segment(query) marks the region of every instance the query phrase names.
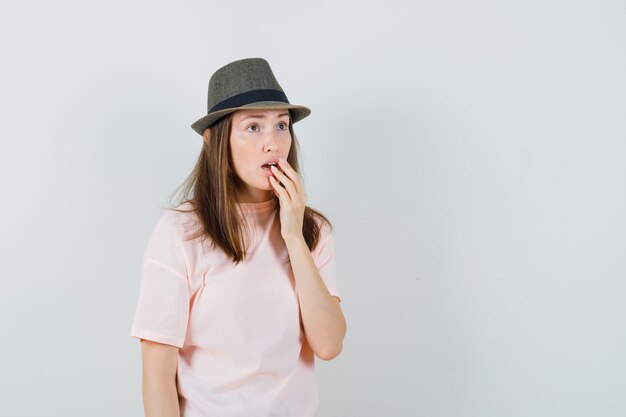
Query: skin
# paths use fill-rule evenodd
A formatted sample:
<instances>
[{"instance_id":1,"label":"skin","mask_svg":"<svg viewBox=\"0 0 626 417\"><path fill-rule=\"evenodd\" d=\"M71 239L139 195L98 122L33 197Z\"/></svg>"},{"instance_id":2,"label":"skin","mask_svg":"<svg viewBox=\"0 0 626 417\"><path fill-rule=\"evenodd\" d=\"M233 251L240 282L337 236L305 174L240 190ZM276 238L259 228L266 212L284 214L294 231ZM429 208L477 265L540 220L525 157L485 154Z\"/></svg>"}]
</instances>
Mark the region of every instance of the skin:
<instances>
[{"instance_id":1,"label":"skin","mask_svg":"<svg viewBox=\"0 0 626 417\"><path fill-rule=\"evenodd\" d=\"M142 363L142 394L144 409L144 413L146 417L180 417L178 394L176 384L177 363L179 347L169 345L142 339L141 341Z\"/></svg>"},{"instance_id":2,"label":"skin","mask_svg":"<svg viewBox=\"0 0 626 417\"><path fill-rule=\"evenodd\" d=\"M269 200L273 193L279 198L280 211L281 234L287 246L296 283L296 288L302 318L307 340L313 351L320 359L327 360L333 359L341 352L346 331L346 323L338 297L332 296L323 281L302 233L304 215L306 204L306 195L300 175L285 161L292 141L288 127L289 119L287 110L257 110L251 109L234 112L231 128L230 144L235 171L245 184L247 201L261 202ZM266 176L260 166L271 157L279 158L279 168L273 167L273 176Z\"/></svg>"},{"instance_id":3,"label":"skin","mask_svg":"<svg viewBox=\"0 0 626 417\"><path fill-rule=\"evenodd\" d=\"M235 172L244 184L244 202L255 202L266 201L272 198L274 194L272 184L260 166L271 158L287 158L291 146L292 140L288 127L290 122L288 111L281 108L281 110L242 110L232 113L231 130L229 141Z\"/></svg>"},{"instance_id":4,"label":"skin","mask_svg":"<svg viewBox=\"0 0 626 417\"><path fill-rule=\"evenodd\" d=\"M274 168L274 176L267 177L260 167L267 160L274 157L286 159L291 145L291 137L288 128L289 119L286 110L242 110L234 113L231 131L230 144L236 173L245 184L245 201L254 202L268 201L274 195L278 196L280 204L281 235L286 243L296 283L296 290L305 333L308 343L317 357L323 360L331 360L341 353L346 332L346 323L338 298L330 294L320 275L302 233L306 194L300 177L284 160L279 162L280 169ZM145 417L180 417L176 382L178 347L142 339L142 387Z\"/></svg>"}]
</instances>

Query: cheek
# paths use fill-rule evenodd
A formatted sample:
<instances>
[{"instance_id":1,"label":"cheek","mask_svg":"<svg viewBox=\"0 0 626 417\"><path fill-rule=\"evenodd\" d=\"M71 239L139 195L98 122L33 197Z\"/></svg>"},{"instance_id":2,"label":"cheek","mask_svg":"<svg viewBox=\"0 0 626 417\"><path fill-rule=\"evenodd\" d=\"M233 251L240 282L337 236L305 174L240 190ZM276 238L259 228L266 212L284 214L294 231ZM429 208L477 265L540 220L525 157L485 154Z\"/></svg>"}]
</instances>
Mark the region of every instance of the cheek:
<instances>
[{"instance_id":1,"label":"cheek","mask_svg":"<svg viewBox=\"0 0 626 417\"><path fill-rule=\"evenodd\" d=\"M245 140L235 135L231 139L231 150L234 164L238 171L243 172L248 171L253 169L256 162L254 155L258 153L254 146L254 144L248 140Z\"/></svg>"}]
</instances>

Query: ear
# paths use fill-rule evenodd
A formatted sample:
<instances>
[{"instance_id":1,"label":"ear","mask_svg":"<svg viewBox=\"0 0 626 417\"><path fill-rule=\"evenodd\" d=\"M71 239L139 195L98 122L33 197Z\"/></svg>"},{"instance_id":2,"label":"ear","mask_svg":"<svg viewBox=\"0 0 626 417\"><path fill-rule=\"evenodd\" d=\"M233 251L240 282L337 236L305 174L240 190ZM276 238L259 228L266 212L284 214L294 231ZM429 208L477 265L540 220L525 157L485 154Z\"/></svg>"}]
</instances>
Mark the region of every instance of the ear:
<instances>
[{"instance_id":1,"label":"ear","mask_svg":"<svg viewBox=\"0 0 626 417\"><path fill-rule=\"evenodd\" d=\"M209 127L210 128L206 128L203 135L203 139L206 144L208 144L210 139L210 134L211 128Z\"/></svg>"}]
</instances>

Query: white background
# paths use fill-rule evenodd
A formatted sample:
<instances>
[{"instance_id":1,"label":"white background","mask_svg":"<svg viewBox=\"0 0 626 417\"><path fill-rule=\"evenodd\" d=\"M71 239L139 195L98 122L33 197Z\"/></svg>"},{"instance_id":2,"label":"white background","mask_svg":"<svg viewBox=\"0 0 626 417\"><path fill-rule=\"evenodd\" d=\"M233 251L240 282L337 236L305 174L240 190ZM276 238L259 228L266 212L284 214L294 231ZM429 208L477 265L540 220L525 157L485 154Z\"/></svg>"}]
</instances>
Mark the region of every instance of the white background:
<instances>
[{"instance_id":1,"label":"white background","mask_svg":"<svg viewBox=\"0 0 626 417\"><path fill-rule=\"evenodd\" d=\"M313 114L293 126L302 146L305 184L310 204L328 215L335 226L338 279L348 326L343 353L332 362L317 361L320 392L319 417L351 416L503 417L626 416L626 221L625 115L626 111L626 4L622 1L386 1L314 2L4 1L0 2L0 184L2 191L0 322L2 329L0 395L0 414L8 416L142 416L139 342L128 335L139 289L139 264L149 233L172 191L190 174L202 141L189 125L205 113L208 78L219 66L244 57L265 57L292 103L308 105Z\"/></svg>"}]
</instances>

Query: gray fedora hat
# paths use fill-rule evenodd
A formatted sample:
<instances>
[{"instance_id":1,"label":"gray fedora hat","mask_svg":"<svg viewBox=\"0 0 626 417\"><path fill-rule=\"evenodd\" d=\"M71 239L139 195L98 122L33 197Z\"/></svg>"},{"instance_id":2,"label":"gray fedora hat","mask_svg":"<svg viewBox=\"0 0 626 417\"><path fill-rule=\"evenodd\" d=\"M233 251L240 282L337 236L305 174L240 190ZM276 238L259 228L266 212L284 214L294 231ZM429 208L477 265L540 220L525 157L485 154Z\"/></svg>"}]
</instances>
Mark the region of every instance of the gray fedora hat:
<instances>
[{"instance_id":1,"label":"gray fedora hat","mask_svg":"<svg viewBox=\"0 0 626 417\"><path fill-rule=\"evenodd\" d=\"M308 116L312 110L305 106L290 104L283 90L277 81L267 61L262 58L247 58L231 62L220 68L210 77L208 88L208 95L207 114L194 122L191 126L198 134L203 135L204 131L220 118L235 111L243 109L288 109L291 114L291 122L294 123Z\"/></svg>"}]
</instances>

